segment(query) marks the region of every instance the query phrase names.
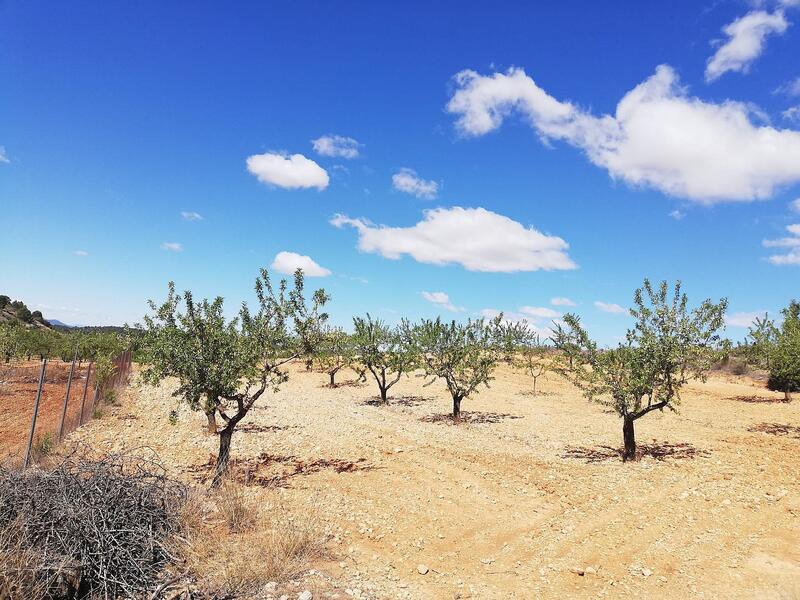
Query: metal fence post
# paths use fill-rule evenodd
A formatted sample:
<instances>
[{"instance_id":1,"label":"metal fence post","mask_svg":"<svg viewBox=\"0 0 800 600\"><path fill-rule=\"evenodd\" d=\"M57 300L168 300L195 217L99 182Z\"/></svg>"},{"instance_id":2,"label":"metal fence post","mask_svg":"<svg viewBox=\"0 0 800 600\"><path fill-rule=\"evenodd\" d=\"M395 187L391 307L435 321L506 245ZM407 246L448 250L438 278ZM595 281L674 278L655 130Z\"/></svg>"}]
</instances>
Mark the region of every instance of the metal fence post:
<instances>
[{"instance_id":1,"label":"metal fence post","mask_svg":"<svg viewBox=\"0 0 800 600\"><path fill-rule=\"evenodd\" d=\"M83 392L81 406L81 410L79 416L79 425L83 425L83 420L85 404L87 393L88 385L92 369L93 364L94 363L90 361L87 371Z\"/></svg>"},{"instance_id":2,"label":"metal fence post","mask_svg":"<svg viewBox=\"0 0 800 600\"><path fill-rule=\"evenodd\" d=\"M58 439L60 442L63 436L65 420L67 410L71 387L77 356L78 349L76 345L75 353L73 357L69 373L65 397L63 405L58 435Z\"/></svg>"},{"instance_id":3,"label":"metal fence post","mask_svg":"<svg viewBox=\"0 0 800 600\"><path fill-rule=\"evenodd\" d=\"M47 362L47 358L43 358L42 361L37 393L35 401L33 414L29 436L25 455L23 468L27 468L29 463L33 440L37 417L43 388Z\"/></svg>"}]
</instances>

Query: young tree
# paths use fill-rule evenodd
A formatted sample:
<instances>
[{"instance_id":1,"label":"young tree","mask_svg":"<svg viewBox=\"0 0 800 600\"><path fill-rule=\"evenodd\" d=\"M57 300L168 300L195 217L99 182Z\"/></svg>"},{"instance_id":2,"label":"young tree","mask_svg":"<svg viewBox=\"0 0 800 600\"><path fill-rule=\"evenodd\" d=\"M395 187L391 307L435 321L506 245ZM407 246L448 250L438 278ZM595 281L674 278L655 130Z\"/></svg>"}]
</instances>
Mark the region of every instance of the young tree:
<instances>
[{"instance_id":1,"label":"young tree","mask_svg":"<svg viewBox=\"0 0 800 600\"><path fill-rule=\"evenodd\" d=\"M548 355L548 347L541 340L538 334L533 333L525 338L525 342L521 345L518 353L515 358L514 366L522 371L533 379L533 395L536 395L537 382L540 377L552 369L552 359Z\"/></svg>"},{"instance_id":2,"label":"young tree","mask_svg":"<svg viewBox=\"0 0 800 600\"><path fill-rule=\"evenodd\" d=\"M474 393L482 385L489 386L494 368L503 357L504 346L507 340L503 341L502 314L489 321L482 320L469 320L464 324L453 321L444 324L439 316L434 320L424 319L418 324L408 329L408 335L413 341L430 385L438 378L444 379L452 399L452 415L454 420L459 421L462 401Z\"/></svg>"},{"instance_id":3,"label":"young tree","mask_svg":"<svg viewBox=\"0 0 800 600\"><path fill-rule=\"evenodd\" d=\"M784 392L786 402L792 401L791 393L800 391L800 302L792 300L787 308L782 311L784 319L770 352L770 372L767 387L771 390Z\"/></svg>"},{"instance_id":4,"label":"young tree","mask_svg":"<svg viewBox=\"0 0 800 600\"><path fill-rule=\"evenodd\" d=\"M575 362L579 356L581 350L576 340L574 332L560 323L554 320L552 327L552 334L550 338L555 348L559 350L557 358L557 362L554 366L554 370L564 375L568 375L574 368Z\"/></svg>"},{"instance_id":5,"label":"young tree","mask_svg":"<svg viewBox=\"0 0 800 600\"><path fill-rule=\"evenodd\" d=\"M343 330L337 327L325 329L322 333L315 357L317 362L322 370L329 375L330 383L330 387L335 387L335 376L341 369L350 365L353 359L353 345L349 335Z\"/></svg>"},{"instance_id":6,"label":"young tree","mask_svg":"<svg viewBox=\"0 0 800 600\"><path fill-rule=\"evenodd\" d=\"M627 332L626 340L615 349L603 351L591 340L575 315L565 315L564 320L581 351L577 356L571 379L584 392L588 399L613 408L623 420L624 460L631 460L636 458L635 421L655 410L675 410L680 401L680 390L692 377L703 380L715 356L714 345L719 339L717 332L724 327L724 316L727 305L725 298L716 304L707 300L691 311L687 308L687 296L681 292L681 284L677 281L670 299L666 281L655 290L645 278L643 288L637 289L634 297L635 307L629 311L636 321L634 327Z\"/></svg>"},{"instance_id":7,"label":"young tree","mask_svg":"<svg viewBox=\"0 0 800 600\"><path fill-rule=\"evenodd\" d=\"M748 361L757 367L770 370L770 360L776 345L780 331L775 325L774 321L769 319L766 312L762 318L756 318L749 330L746 341L746 353Z\"/></svg>"},{"instance_id":8,"label":"young tree","mask_svg":"<svg viewBox=\"0 0 800 600\"><path fill-rule=\"evenodd\" d=\"M354 333L352 337L353 349L359 363L373 375L379 389L381 404L388 404L388 390L399 381L402 375L413 370L416 365L416 357L407 339L400 335L398 330L389 328L381 319L373 319L368 313L365 318L359 317L354 317Z\"/></svg>"},{"instance_id":9,"label":"young tree","mask_svg":"<svg viewBox=\"0 0 800 600\"><path fill-rule=\"evenodd\" d=\"M308 325L314 320L321 324L328 316L319 310L327 297L321 289L315 294L309 307L303 298L303 276L301 271L295 272L294 287L288 294L286 280L282 281L277 291L272 287L267 270L263 269L256 281L257 311L252 313L246 303L242 305L238 317L227 320L223 313L223 299L219 297L212 301L195 302L190 291L184 292L182 298L176 294L174 286L171 282L167 298L160 306L150 301L151 315L146 316L143 345L149 365L143 373L145 381L155 385L169 375L179 380L179 386L174 395L195 410L204 409L210 420L218 414L225 425L219 430L219 451L212 485L217 486L227 471L232 437L237 426L267 388L275 390L289 377L281 367L301 355L300 345L292 343L292 336L301 322Z\"/></svg>"}]
</instances>

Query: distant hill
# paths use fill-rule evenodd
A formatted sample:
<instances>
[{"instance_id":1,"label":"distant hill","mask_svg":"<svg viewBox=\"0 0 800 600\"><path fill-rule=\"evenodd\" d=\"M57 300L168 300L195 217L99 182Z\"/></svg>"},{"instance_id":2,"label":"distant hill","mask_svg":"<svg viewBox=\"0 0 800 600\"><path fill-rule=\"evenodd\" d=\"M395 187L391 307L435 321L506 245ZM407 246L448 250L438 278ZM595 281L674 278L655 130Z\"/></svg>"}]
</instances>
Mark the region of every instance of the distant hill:
<instances>
[{"instance_id":1,"label":"distant hill","mask_svg":"<svg viewBox=\"0 0 800 600\"><path fill-rule=\"evenodd\" d=\"M9 322L17 322L29 327L35 327L52 329L51 325L38 310L32 311L21 300L12 300L8 295L0 295L0 323Z\"/></svg>"},{"instance_id":2,"label":"distant hill","mask_svg":"<svg viewBox=\"0 0 800 600\"><path fill-rule=\"evenodd\" d=\"M52 327L56 328L60 328L69 329L73 328L74 326L64 323L59 320L55 319L48 319L48 321Z\"/></svg>"}]
</instances>

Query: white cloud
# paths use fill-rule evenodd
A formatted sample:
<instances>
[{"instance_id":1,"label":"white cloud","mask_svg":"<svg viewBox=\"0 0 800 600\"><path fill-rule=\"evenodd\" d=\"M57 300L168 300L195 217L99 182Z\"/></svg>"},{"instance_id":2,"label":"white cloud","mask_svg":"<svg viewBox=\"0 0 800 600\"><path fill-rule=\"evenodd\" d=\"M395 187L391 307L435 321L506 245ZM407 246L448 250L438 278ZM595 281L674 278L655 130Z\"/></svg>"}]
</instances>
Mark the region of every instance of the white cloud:
<instances>
[{"instance_id":1,"label":"white cloud","mask_svg":"<svg viewBox=\"0 0 800 600\"><path fill-rule=\"evenodd\" d=\"M519 312L535 319L543 319L541 318L551 319L561 317L561 313L546 307L523 306L519 308Z\"/></svg>"},{"instance_id":2,"label":"white cloud","mask_svg":"<svg viewBox=\"0 0 800 600\"><path fill-rule=\"evenodd\" d=\"M684 218L685 217L685 213L681 211L676 209L667 214L667 215L675 220L680 220Z\"/></svg>"},{"instance_id":3,"label":"white cloud","mask_svg":"<svg viewBox=\"0 0 800 600\"><path fill-rule=\"evenodd\" d=\"M791 234L790 237L786 237L775 239L766 239L762 241L763 246L767 248L789 248L788 252L781 254L775 254L767 257L768 262L778 266L785 265L796 265L800 264L800 224L793 224L786 227L787 231ZM791 203L795 206L799 199Z\"/></svg>"},{"instance_id":4,"label":"white cloud","mask_svg":"<svg viewBox=\"0 0 800 600\"><path fill-rule=\"evenodd\" d=\"M322 190L328 186L329 182L328 173L314 161L300 154L289 155L268 152L263 154L253 155L247 158L247 167L249 172L254 175L263 183L271 184L286 189L315 188Z\"/></svg>"},{"instance_id":5,"label":"white cloud","mask_svg":"<svg viewBox=\"0 0 800 600\"><path fill-rule=\"evenodd\" d=\"M181 211L180 215L183 220L188 221L198 221L203 220L203 216L198 213L193 211Z\"/></svg>"},{"instance_id":6,"label":"white cloud","mask_svg":"<svg viewBox=\"0 0 800 600\"><path fill-rule=\"evenodd\" d=\"M555 306L571 306L569 307L577 306L575 302L569 298L565 297L555 297L550 299L550 303Z\"/></svg>"},{"instance_id":7,"label":"white cloud","mask_svg":"<svg viewBox=\"0 0 800 600\"><path fill-rule=\"evenodd\" d=\"M413 169L403 168L392 176L393 187L398 190L415 196L424 199L435 199L438 193L438 183L432 180L425 180L419 177Z\"/></svg>"},{"instance_id":8,"label":"white cloud","mask_svg":"<svg viewBox=\"0 0 800 600\"><path fill-rule=\"evenodd\" d=\"M334 157L339 157L347 159L356 159L359 155L359 149L360 145L358 141L350 137L330 134L322 136L312 141L313 148L319 154L323 156Z\"/></svg>"},{"instance_id":9,"label":"white cloud","mask_svg":"<svg viewBox=\"0 0 800 600\"><path fill-rule=\"evenodd\" d=\"M482 208L451 207L426 210L422 221L411 227L394 227L374 225L363 219L355 219L338 214L330 221L335 227L351 226L357 230L359 235L358 247L362 252L377 253L386 258L396 260L407 254L419 262L438 265L459 264L470 271L503 272L574 269L576 265L567 254L569 246L562 238L541 233L532 227L527 227L509 218Z\"/></svg>"},{"instance_id":10,"label":"white cloud","mask_svg":"<svg viewBox=\"0 0 800 600\"><path fill-rule=\"evenodd\" d=\"M749 328L757 318L762 318L767 311L761 310L762 311L740 312L725 315L725 321L728 326L742 328Z\"/></svg>"},{"instance_id":11,"label":"white cloud","mask_svg":"<svg viewBox=\"0 0 800 600\"><path fill-rule=\"evenodd\" d=\"M796 105L798 106L793 106L781 112L781 114L784 119L791 121L800 122L800 105Z\"/></svg>"},{"instance_id":12,"label":"white cloud","mask_svg":"<svg viewBox=\"0 0 800 600\"><path fill-rule=\"evenodd\" d=\"M721 201L747 201L771 197L776 187L800 181L800 131L753 125L753 109L745 103L727 101L717 104L690 97L671 67L661 64L654 74L625 95L617 106L615 114L598 117L568 102L562 102L547 94L521 69L513 68L506 72L483 76L473 71L464 71L455 76L457 88L446 109L457 116L456 126L465 134L479 136L498 128L513 111L523 113L542 140L562 140L584 151L591 162L630 184L653 187L667 194L709 204Z\"/></svg>"},{"instance_id":13,"label":"white cloud","mask_svg":"<svg viewBox=\"0 0 800 600\"><path fill-rule=\"evenodd\" d=\"M791 211L792 210L795 212L800 212L800 197L790 202L789 206L790 206Z\"/></svg>"},{"instance_id":14,"label":"white cloud","mask_svg":"<svg viewBox=\"0 0 800 600\"><path fill-rule=\"evenodd\" d=\"M161 249L174 252L183 252L183 244L176 242L163 242L161 245Z\"/></svg>"},{"instance_id":15,"label":"white cloud","mask_svg":"<svg viewBox=\"0 0 800 600\"><path fill-rule=\"evenodd\" d=\"M0 163L9 163L10 161L7 157L5 148L4 146L0 146Z\"/></svg>"},{"instance_id":16,"label":"white cloud","mask_svg":"<svg viewBox=\"0 0 800 600\"><path fill-rule=\"evenodd\" d=\"M626 314L628 311L623 307L618 304L612 303L608 303L600 301L595 301L594 306L601 311L608 313L615 314Z\"/></svg>"},{"instance_id":17,"label":"white cloud","mask_svg":"<svg viewBox=\"0 0 800 600\"><path fill-rule=\"evenodd\" d=\"M331 274L331 271L321 266L308 256L286 251L281 251L275 257L270 267L278 272L286 274L293 274L298 268L303 270L304 274L308 277L325 277Z\"/></svg>"},{"instance_id":18,"label":"white cloud","mask_svg":"<svg viewBox=\"0 0 800 600\"><path fill-rule=\"evenodd\" d=\"M74 255L82 257L88 256L89 254L88 252L84 250L78 249L73 252Z\"/></svg>"},{"instance_id":19,"label":"white cloud","mask_svg":"<svg viewBox=\"0 0 800 600\"><path fill-rule=\"evenodd\" d=\"M793 97L800 97L800 77L796 77L796 78L788 81L783 84L776 89L773 93L778 93Z\"/></svg>"},{"instance_id":20,"label":"white cloud","mask_svg":"<svg viewBox=\"0 0 800 600\"><path fill-rule=\"evenodd\" d=\"M456 306L451 302L449 296L444 292L432 292L422 291L421 296L427 301L439 307L452 312L460 312L465 309Z\"/></svg>"},{"instance_id":21,"label":"white cloud","mask_svg":"<svg viewBox=\"0 0 800 600\"><path fill-rule=\"evenodd\" d=\"M708 60L705 75L707 82L715 80L725 73L730 71L746 73L752 63L762 54L767 36L774 34L784 34L789 24L781 10L773 13L760 10L751 12L727 25L722 29L728 38Z\"/></svg>"}]
</instances>

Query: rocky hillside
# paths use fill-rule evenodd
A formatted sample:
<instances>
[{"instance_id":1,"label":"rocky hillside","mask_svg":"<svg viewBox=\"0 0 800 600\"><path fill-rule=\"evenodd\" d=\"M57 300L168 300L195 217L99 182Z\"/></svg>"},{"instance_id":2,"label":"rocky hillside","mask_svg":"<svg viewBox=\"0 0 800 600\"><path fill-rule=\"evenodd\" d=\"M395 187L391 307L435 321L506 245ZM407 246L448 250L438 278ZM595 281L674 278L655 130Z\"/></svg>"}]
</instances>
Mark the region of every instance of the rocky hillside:
<instances>
[{"instance_id":1,"label":"rocky hillside","mask_svg":"<svg viewBox=\"0 0 800 600\"><path fill-rule=\"evenodd\" d=\"M12 300L8 295L0 295L0 323L15 322L21 323L29 327L51 328L50 323L45 319L40 311L31 311L21 300Z\"/></svg>"}]
</instances>

